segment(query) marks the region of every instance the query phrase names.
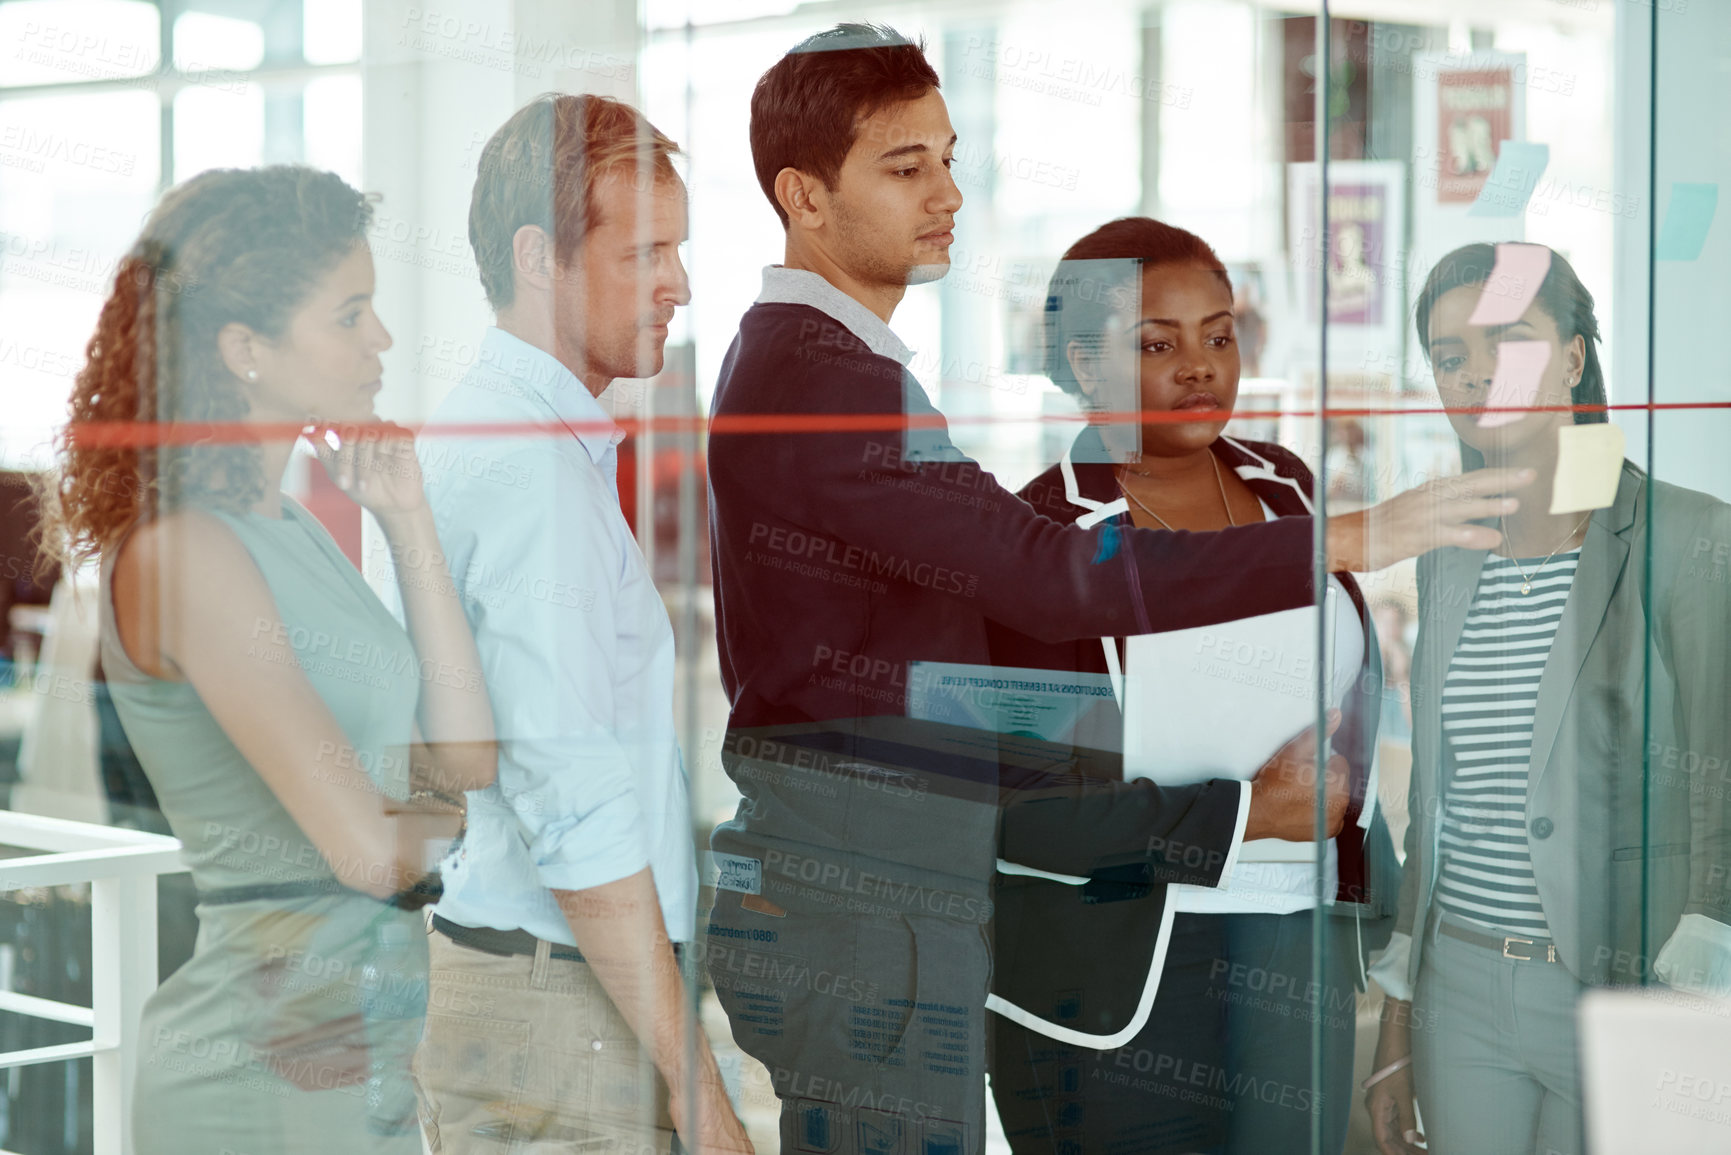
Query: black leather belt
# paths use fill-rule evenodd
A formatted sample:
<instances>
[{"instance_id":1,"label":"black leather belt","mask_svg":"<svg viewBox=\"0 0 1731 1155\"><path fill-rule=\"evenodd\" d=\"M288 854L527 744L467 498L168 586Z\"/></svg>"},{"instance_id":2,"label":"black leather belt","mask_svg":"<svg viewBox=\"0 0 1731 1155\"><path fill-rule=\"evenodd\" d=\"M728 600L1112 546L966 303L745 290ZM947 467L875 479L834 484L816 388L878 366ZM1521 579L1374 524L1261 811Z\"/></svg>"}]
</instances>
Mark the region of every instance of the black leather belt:
<instances>
[{"instance_id":1,"label":"black leather belt","mask_svg":"<svg viewBox=\"0 0 1731 1155\"><path fill-rule=\"evenodd\" d=\"M541 940L521 929L511 930L466 927L434 914L432 922L434 929L459 945L498 956L535 956ZM552 944L550 955L553 959L582 962L584 956L574 947Z\"/></svg>"},{"instance_id":2,"label":"black leather belt","mask_svg":"<svg viewBox=\"0 0 1731 1155\"><path fill-rule=\"evenodd\" d=\"M1517 961L1549 963L1561 963L1553 940L1501 935L1474 930L1446 917L1438 917L1437 922L1438 932L1464 942L1499 952L1502 958Z\"/></svg>"},{"instance_id":3,"label":"black leather belt","mask_svg":"<svg viewBox=\"0 0 1731 1155\"><path fill-rule=\"evenodd\" d=\"M534 956L541 940L521 929L508 931L489 928L472 928L460 925L435 914L432 918L433 928L457 944L473 949L500 956ZM551 943L550 957L558 960L582 962L586 961L578 948ZM687 944L682 942L671 943L674 957L683 964Z\"/></svg>"},{"instance_id":4,"label":"black leather belt","mask_svg":"<svg viewBox=\"0 0 1731 1155\"><path fill-rule=\"evenodd\" d=\"M436 871L424 876L411 886L381 899L345 885L333 878L245 885L196 891L196 902L201 905L222 905L256 901L285 901L302 898L341 894L373 900L406 911L417 911L441 898L443 893L442 877Z\"/></svg>"}]
</instances>

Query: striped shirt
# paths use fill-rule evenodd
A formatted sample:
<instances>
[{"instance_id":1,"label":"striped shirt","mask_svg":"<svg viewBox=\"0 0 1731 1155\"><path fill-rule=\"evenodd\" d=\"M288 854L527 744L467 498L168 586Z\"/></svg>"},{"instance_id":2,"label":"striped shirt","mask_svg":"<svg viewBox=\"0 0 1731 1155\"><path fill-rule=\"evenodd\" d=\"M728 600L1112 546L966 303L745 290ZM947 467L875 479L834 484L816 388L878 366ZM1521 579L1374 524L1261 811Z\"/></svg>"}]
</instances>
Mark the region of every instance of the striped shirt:
<instances>
[{"instance_id":1,"label":"striped shirt","mask_svg":"<svg viewBox=\"0 0 1731 1155\"><path fill-rule=\"evenodd\" d=\"M1532 870L1526 816L1534 719L1539 682L1558 630L1579 558L1579 549L1555 556L1535 575L1543 560L1487 557L1448 673L1442 695L1443 731L1453 756L1454 770L1446 789L1440 834L1440 864L1435 900L1444 913L1495 929L1541 939L1550 936ZM1522 595L1523 569L1531 580L1530 594Z\"/></svg>"}]
</instances>

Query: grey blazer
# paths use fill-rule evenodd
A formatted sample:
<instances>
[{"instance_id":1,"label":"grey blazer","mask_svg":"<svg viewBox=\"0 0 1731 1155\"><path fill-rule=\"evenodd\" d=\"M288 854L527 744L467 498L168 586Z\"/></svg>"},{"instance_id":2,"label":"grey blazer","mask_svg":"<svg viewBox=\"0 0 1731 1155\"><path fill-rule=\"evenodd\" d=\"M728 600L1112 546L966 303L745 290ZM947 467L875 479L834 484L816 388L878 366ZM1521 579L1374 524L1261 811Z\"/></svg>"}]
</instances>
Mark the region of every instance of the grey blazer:
<instances>
[{"instance_id":1,"label":"grey blazer","mask_svg":"<svg viewBox=\"0 0 1731 1155\"><path fill-rule=\"evenodd\" d=\"M1705 494L1657 482L1625 461L1614 505L1592 514L1574 582L1539 686L1525 814L1537 888L1561 961L1583 983L1639 983L1683 914L1697 912L1731 924L1727 798L1731 763L1731 506ZM1397 931L1412 936L1408 980L1417 981L1430 905L1436 878L1441 807L1454 767L1441 725L1440 694L1487 554L1447 547L1420 558L1417 571L1420 630L1412 663L1413 761L1410 813Z\"/></svg>"}]
</instances>

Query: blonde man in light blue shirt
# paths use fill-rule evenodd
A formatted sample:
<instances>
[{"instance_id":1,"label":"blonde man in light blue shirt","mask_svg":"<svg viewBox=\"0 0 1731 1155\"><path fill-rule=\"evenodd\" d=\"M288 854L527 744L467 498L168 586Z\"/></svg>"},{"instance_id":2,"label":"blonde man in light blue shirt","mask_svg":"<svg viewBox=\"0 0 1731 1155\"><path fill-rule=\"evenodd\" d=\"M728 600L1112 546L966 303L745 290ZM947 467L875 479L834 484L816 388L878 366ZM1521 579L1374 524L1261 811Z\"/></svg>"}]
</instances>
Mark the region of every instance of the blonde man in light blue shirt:
<instances>
[{"instance_id":1,"label":"blonde man in light blue shirt","mask_svg":"<svg viewBox=\"0 0 1731 1155\"><path fill-rule=\"evenodd\" d=\"M673 720L674 642L668 616L618 502L616 445L624 436L597 399L615 378L647 378L661 369L669 322L690 291L677 251L686 234L686 192L669 159L678 148L630 106L596 96L545 95L513 115L483 149L470 214L470 239L497 325L485 334L476 365L436 410L420 449L442 546L474 630L498 721L501 749L498 785L470 795L466 838L447 866L445 895L434 910L430 1023L416 1064L429 1143L434 1152L487 1151L533 1142L535 1150L671 1150L675 1128L688 1149L751 1151L724 1092L712 1053L689 1012L675 949L694 938L697 890L689 798Z\"/></svg>"}]
</instances>

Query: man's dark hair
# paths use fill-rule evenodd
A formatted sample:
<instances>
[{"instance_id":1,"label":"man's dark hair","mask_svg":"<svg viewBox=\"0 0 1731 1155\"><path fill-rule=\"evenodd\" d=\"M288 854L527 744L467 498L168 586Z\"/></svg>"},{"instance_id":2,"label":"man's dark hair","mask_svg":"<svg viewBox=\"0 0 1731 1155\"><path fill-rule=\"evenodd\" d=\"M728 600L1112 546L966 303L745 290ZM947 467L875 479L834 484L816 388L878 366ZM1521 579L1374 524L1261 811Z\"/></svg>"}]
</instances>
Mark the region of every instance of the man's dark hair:
<instances>
[{"instance_id":1,"label":"man's dark hair","mask_svg":"<svg viewBox=\"0 0 1731 1155\"><path fill-rule=\"evenodd\" d=\"M924 55L924 41L912 42L890 27L871 24L844 23L800 42L760 78L751 100L750 141L758 181L785 228L790 220L774 194L775 179L782 169L791 167L818 178L826 188L833 188L845 159L856 140L859 122L889 105L918 98L939 87L939 77Z\"/></svg>"}]
</instances>

